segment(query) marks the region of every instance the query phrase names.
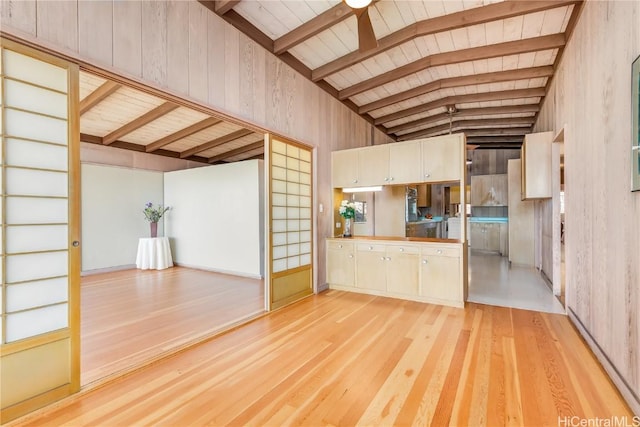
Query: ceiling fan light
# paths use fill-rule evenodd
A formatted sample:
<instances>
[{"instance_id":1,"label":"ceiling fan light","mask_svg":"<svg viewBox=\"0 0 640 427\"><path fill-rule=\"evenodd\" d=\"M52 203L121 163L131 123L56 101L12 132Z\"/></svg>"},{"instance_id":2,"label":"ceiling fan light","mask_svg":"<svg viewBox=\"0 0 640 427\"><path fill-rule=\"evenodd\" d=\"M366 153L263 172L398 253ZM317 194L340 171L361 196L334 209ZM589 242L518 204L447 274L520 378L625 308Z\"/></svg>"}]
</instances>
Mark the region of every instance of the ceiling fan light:
<instances>
[{"instance_id":1,"label":"ceiling fan light","mask_svg":"<svg viewBox=\"0 0 640 427\"><path fill-rule=\"evenodd\" d=\"M371 5L372 0L345 0L346 4L353 9L360 9L369 6L370 3Z\"/></svg>"}]
</instances>

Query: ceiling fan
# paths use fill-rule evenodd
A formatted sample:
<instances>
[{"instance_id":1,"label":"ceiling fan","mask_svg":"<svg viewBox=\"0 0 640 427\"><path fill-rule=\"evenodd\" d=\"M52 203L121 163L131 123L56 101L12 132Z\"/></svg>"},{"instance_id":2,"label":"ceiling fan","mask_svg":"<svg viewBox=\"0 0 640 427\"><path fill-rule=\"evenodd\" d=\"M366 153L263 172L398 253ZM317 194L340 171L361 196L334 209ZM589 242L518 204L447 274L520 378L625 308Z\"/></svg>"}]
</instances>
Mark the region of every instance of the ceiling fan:
<instances>
[{"instance_id":1,"label":"ceiling fan","mask_svg":"<svg viewBox=\"0 0 640 427\"><path fill-rule=\"evenodd\" d=\"M356 16L358 28L359 51L364 52L376 48L378 44L367 9L372 2L372 0L344 0L347 5L351 8Z\"/></svg>"}]
</instances>

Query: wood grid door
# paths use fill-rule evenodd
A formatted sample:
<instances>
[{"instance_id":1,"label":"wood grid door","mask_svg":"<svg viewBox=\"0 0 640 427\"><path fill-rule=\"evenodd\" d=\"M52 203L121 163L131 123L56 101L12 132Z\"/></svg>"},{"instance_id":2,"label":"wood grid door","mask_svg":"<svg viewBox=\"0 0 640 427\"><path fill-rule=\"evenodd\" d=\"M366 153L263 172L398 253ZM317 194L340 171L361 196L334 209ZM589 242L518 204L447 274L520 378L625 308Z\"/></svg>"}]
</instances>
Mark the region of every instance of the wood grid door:
<instances>
[{"instance_id":1,"label":"wood grid door","mask_svg":"<svg viewBox=\"0 0 640 427\"><path fill-rule=\"evenodd\" d=\"M269 183L269 260L269 309L276 309L313 293L312 218L312 153L310 147L267 134L267 147L269 147L269 168L270 172Z\"/></svg>"},{"instance_id":2,"label":"wood grid door","mask_svg":"<svg viewBox=\"0 0 640 427\"><path fill-rule=\"evenodd\" d=\"M0 118L1 216L2 221L1 268L0 332L1 422L5 422L79 390L79 187L78 68L74 65L4 39L0 39Z\"/></svg>"}]
</instances>

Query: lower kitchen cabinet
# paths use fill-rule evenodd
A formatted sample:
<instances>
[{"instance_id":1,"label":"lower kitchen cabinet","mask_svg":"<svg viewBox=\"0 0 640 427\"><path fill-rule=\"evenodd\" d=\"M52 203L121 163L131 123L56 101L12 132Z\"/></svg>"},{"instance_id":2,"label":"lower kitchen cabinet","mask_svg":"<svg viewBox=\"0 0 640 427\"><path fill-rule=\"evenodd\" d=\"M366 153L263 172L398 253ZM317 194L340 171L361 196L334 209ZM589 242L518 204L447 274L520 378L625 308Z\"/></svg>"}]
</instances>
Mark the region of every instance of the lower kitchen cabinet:
<instances>
[{"instance_id":1,"label":"lower kitchen cabinet","mask_svg":"<svg viewBox=\"0 0 640 427\"><path fill-rule=\"evenodd\" d=\"M334 241L328 241L327 246L327 281L333 284L351 287L355 286L355 253L354 248L355 246L353 242L342 241L338 242Z\"/></svg>"},{"instance_id":2,"label":"lower kitchen cabinet","mask_svg":"<svg viewBox=\"0 0 640 427\"><path fill-rule=\"evenodd\" d=\"M355 243L350 244L342 239L329 239L327 246L327 281L331 288L454 306L460 307L464 306L463 287L467 285L463 277L462 244L456 243L434 243L390 241L354 239ZM353 276L355 282L349 282Z\"/></svg>"},{"instance_id":3,"label":"lower kitchen cabinet","mask_svg":"<svg viewBox=\"0 0 640 427\"><path fill-rule=\"evenodd\" d=\"M431 300L442 301L443 303L462 300L462 286L453 286L452 284L461 282L461 274L460 251L458 248L423 248L422 252L421 265L420 296L426 297Z\"/></svg>"},{"instance_id":4,"label":"lower kitchen cabinet","mask_svg":"<svg viewBox=\"0 0 640 427\"><path fill-rule=\"evenodd\" d=\"M495 252L500 252L501 247L500 224L498 223L470 222L469 226L470 232L470 247L473 249Z\"/></svg>"}]
</instances>

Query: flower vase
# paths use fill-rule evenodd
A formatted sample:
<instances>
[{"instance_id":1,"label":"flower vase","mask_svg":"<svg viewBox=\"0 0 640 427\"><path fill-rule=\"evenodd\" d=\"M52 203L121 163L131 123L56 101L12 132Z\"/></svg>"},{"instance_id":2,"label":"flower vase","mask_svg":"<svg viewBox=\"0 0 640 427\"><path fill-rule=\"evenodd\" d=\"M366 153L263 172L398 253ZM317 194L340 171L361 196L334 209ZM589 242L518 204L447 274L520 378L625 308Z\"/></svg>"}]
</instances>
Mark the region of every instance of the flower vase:
<instances>
[{"instance_id":1,"label":"flower vase","mask_svg":"<svg viewBox=\"0 0 640 427\"><path fill-rule=\"evenodd\" d=\"M351 230L351 218L345 218L345 224L344 228L343 237L352 237Z\"/></svg>"},{"instance_id":2,"label":"flower vase","mask_svg":"<svg viewBox=\"0 0 640 427\"><path fill-rule=\"evenodd\" d=\"M157 236L157 229L158 223L156 222L150 222L150 234L151 238L156 238Z\"/></svg>"}]
</instances>

